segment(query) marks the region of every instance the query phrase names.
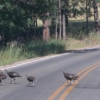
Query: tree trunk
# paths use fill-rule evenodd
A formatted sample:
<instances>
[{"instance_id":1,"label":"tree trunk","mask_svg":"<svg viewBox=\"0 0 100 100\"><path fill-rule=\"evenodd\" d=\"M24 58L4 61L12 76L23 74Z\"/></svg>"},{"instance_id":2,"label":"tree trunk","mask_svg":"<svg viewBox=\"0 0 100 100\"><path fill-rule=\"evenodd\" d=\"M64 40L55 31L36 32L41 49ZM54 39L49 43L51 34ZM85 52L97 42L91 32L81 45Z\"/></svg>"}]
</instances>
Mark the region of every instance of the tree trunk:
<instances>
[{"instance_id":1,"label":"tree trunk","mask_svg":"<svg viewBox=\"0 0 100 100\"><path fill-rule=\"evenodd\" d=\"M59 38L61 41L61 0L57 1L59 2L59 12L58 10L59 16Z\"/></svg>"},{"instance_id":2,"label":"tree trunk","mask_svg":"<svg viewBox=\"0 0 100 100\"><path fill-rule=\"evenodd\" d=\"M56 18L52 18L51 21L51 31L50 31L52 36L54 37L55 33L56 23Z\"/></svg>"},{"instance_id":3,"label":"tree trunk","mask_svg":"<svg viewBox=\"0 0 100 100\"><path fill-rule=\"evenodd\" d=\"M69 9L66 9L65 19L66 23L66 30L68 30L68 17ZM65 1L67 8L69 6L69 2L70 1L66 0L66 3Z\"/></svg>"},{"instance_id":4,"label":"tree trunk","mask_svg":"<svg viewBox=\"0 0 100 100\"><path fill-rule=\"evenodd\" d=\"M57 28L57 18L56 20L55 31L56 37L56 41L58 39L58 35Z\"/></svg>"},{"instance_id":5,"label":"tree trunk","mask_svg":"<svg viewBox=\"0 0 100 100\"><path fill-rule=\"evenodd\" d=\"M86 34L88 34L88 0L86 0Z\"/></svg>"},{"instance_id":6,"label":"tree trunk","mask_svg":"<svg viewBox=\"0 0 100 100\"><path fill-rule=\"evenodd\" d=\"M93 0L93 4L94 12L94 18L95 30L97 33L100 33L99 30L99 23L98 12L98 8L96 2L96 0Z\"/></svg>"},{"instance_id":7,"label":"tree trunk","mask_svg":"<svg viewBox=\"0 0 100 100\"><path fill-rule=\"evenodd\" d=\"M50 37L50 36L49 23L50 22L46 19L44 20L43 21L43 40L45 41L49 41Z\"/></svg>"},{"instance_id":8,"label":"tree trunk","mask_svg":"<svg viewBox=\"0 0 100 100\"><path fill-rule=\"evenodd\" d=\"M63 40L66 41L66 24L65 21L66 23L65 18L65 13L63 13Z\"/></svg>"},{"instance_id":9,"label":"tree trunk","mask_svg":"<svg viewBox=\"0 0 100 100\"><path fill-rule=\"evenodd\" d=\"M68 16L69 15L65 14L65 19L66 25L66 29L68 29Z\"/></svg>"},{"instance_id":10,"label":"tree trunk","mask_svg":"<svg viewBox=\"0 0 100 100\"><path fill-rule=\"evenodd\" d=\"M61 24L62 22L61 26L62 24L62 28L61 35L62 33L62 38L65 42L66 38L66 26L65 21L66 23L65 16L65 11L64 10L60 11L62 12L61 15Z\"/></svg>"},{"instance_id":11,"label":"tree trunk","mask_svg":"<svg viewBox=\"0 0 100 100\"><path fill-rule=\"evenodd\" d=\"M34 31L35 36L37 32L37 18L34 18L34 24L35 26Z\"/></svg>"}]
</instances>

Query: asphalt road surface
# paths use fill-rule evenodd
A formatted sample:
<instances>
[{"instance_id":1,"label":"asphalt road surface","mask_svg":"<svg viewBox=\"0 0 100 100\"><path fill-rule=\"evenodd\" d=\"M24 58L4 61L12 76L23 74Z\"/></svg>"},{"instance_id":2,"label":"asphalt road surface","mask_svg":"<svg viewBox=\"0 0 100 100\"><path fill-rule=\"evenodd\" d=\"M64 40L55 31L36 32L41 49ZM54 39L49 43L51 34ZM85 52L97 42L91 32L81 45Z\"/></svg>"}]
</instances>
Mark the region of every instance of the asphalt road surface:
<instances>
[{"instance_id":1,"label":"asphalt road surface","mask_svg":"<svg viewBox=\"0 0 100 100\"><path fill-rule=\"evenodd\" d=\"M55 96L56 97L52 96L57 89L59 89L59 87L63 86L66 81L66 80L63 75L63 70L62 72L61 68L64 68L64 70L70 73L74 73L75 74L88 67L88 66L92 66L92 65L97 63L100 62L100 49L94 49L92 50L86 50L78 51L62 54L59 55L54 57L42 59L42 60L33 61L33 62L20 65L17 67L13 67L8 69L8 71L15 71L22 75L22 78L16 78L16 84L11 84L9 83L11 79L9 77L5 80L5 84L3 87L1 83L0 86L0 100L50 100L50 96L55 98L51 99L52 100L100 100L100 65L92 70L88 73L74 86L73 87L71 91L68 90L68 96L67 94L64 99L63 97L63 93L71 86L70 82L69 84L64 86L64 88ZM25 74L35 76L37 80L36 84L35 82L35 87L29 87L27 86L28 82L25 75L27 75ZM5 71L3 71L6 75L7 75Z\"/></svg>"}]
</instances>

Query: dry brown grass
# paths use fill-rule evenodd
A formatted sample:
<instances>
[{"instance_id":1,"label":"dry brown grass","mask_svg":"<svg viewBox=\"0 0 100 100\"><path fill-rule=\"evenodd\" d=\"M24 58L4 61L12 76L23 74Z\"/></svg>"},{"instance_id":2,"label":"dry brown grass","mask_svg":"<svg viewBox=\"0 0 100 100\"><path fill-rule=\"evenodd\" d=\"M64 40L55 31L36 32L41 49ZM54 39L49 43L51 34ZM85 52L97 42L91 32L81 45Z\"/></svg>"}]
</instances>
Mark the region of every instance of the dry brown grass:
<instances>
[{"instance_id":1,"label":"dry brown grass","mask_svg":"<svg viewBox=\"0 0 100 100\"><path fill-rule=\"evenodd\" d=\"M69 50L74 50L87 47L92 47L96 45L100 45L100 34L94 34L92 33L88 36L90 37L84 37L84 38L80 40L72 38L68 38L66 42L66 49Z\"/></svg>"}]
</instances>

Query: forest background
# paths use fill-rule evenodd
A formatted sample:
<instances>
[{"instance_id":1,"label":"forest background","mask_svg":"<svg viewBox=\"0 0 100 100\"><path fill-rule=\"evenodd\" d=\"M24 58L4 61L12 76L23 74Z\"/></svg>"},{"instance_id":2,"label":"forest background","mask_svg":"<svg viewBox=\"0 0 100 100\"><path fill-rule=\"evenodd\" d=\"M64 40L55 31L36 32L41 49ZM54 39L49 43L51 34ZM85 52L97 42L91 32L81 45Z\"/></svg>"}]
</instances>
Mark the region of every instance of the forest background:
<instances>
[{"instance_id":1,"label":"forest background","mask_svg":"<svg viewBox=\"0 0 100 100\"><path fill-rule=\"evenodd\" d=\"M48 55L61 53L66 52L71 50L75 50L81 48L94 46L100 44L100 24L99 20L100 4L100 0L16 0L0 0L0 66L15 63L13 62L21 61L27 59L39 57Z\"/></svg>"}]
</instances>

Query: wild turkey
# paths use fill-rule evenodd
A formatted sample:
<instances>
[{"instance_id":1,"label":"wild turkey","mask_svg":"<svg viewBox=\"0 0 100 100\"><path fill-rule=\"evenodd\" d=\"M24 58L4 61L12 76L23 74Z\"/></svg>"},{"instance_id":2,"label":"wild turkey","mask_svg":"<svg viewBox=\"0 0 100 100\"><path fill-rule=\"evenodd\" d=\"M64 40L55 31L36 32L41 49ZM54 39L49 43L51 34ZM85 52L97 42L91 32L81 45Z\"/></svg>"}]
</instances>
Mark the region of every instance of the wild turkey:
<instances>
[{"instance_id":1,"label":"wild turkey","mask_svg":"<svg viewBox=\"0 0 100 100\"><path fill-rule=\"evenodd\" d=\"M78 80L79 76L75 75L76 74L71 74L64 71L64 70L63 68L63 74L66 79L67 79L67 83L69 79L72 84L73 84L73 80Z\"/></svg>"},{"instance_id":2,"label":"wild turkey","mask_svg":"<svg viewBox=\"0 0 100 100\"><path fill-rule=\"evenodd\" d=\"M16 77L21 77L18 73L13 71L9 72L6 70L5 70L9 76L9 77L13 79L14 80L11 80L10 83L13 83L11 82L14 81L14 85L15 83Z\"/></svg>"},{"instance_id":3,"label":"wild turkey","mask_svg":"<svg viewBox=\"0 0 100 100\"><path fill-rule=\"evenodd\" d=\"M3 83L4 86L4 84L3 80L7 78L7 76L3 74L3 73L0 69L0 83Z\"/></svg>"},{"instance_id":4,"label":"wild turkey","mask_svg":"<svg viewBox=\"0 0 100 100\"><path fill-rule=\"evenodd\" d=\"M26 86L30 86L28 85L32 83L33 87L34 85L35 87L34 82L37 82L36 78L32 76L27 76L27 73L26 75L27 79L29 82L30 83Z\"/></svg>"},{"instance_id":5,"label":"wild turkey","mask_svg":"<svg viewBox=\"0 0 100 100\"><path fill-rule=\"evenodd\" d=\"M3 73L1 69L0 71L0 75L4 74Z\"/></svg>"}]
</instances>

